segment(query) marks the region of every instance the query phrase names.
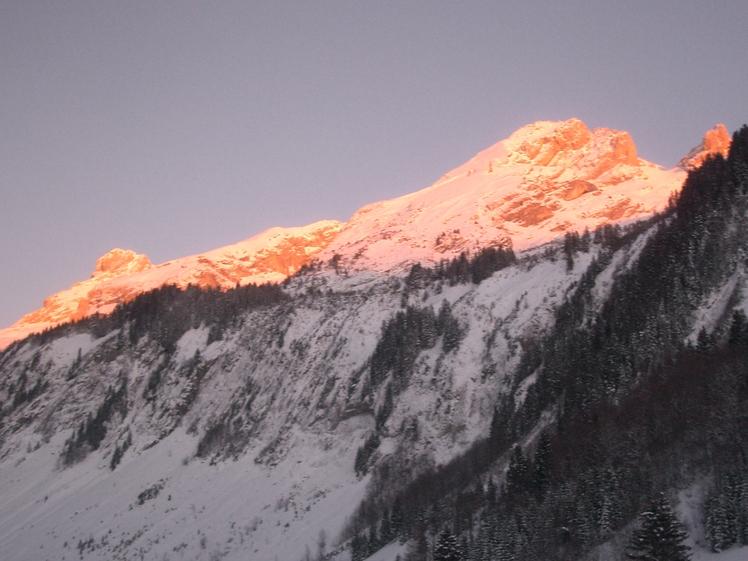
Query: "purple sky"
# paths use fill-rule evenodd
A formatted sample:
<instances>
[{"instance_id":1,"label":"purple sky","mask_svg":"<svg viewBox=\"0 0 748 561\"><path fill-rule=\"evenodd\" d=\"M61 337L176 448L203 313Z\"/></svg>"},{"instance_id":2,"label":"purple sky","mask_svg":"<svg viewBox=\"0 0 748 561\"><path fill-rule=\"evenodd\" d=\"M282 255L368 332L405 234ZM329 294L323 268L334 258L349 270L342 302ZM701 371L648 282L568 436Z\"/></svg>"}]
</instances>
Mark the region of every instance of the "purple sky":
<instances>
[{"instance_id":1,"label":"purple sky","mask_svg":"<svg viewBox=\"0 0 748 561\"><path fill-rule=\"evenodd\" d=\"M240 241L274 225L295 226L327 218L346 220L360 205L422 189L476 153L530 122L578 117L590 126L629 130L642 157L670 168L718 121L732 131L748 120L748 2L739 1L579 2L237 2L32 1L0 0L0 295L0 328L39 307L47 296L91 275L96 258L116 246L147 254L156 263Z\"/></svg>"}]
</instances>

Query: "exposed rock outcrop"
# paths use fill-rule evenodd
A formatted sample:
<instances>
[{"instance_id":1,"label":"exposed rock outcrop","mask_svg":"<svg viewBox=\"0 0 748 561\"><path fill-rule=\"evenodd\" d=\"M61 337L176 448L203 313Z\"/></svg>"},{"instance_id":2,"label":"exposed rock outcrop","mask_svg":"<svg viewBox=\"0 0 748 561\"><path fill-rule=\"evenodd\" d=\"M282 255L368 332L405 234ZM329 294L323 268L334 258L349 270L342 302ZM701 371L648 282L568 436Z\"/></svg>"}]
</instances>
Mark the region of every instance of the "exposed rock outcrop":
<instances>
[{"instance_id":1,"label":"exposed rock outcrop","mask_svg":"<svg viewBox=\"0 0 748 561\"><path fill-rule=\"evenodd\" d=\"M681 169L690 170L695 169L701 166L707 157L718 154L727 157L731 143L731 139L724 125L718 124L712 129L706 132L703 138L702 143L692 149L687 156L682 159L678 165Z\"/></svg>"},{"instance_id":2,"label":"exposed rock outcrop","mask_svg":"<svg viewBox=\"0 0 748 561\"><path fill-rule=\"evenodd\" d=\"M131 250L124 250L115 248L97 260L95 269L92 276L100 278L106 275L110 278L136 273L149 268L153 265L146 255L136 253Z\"/></svg>"}]
</instances>

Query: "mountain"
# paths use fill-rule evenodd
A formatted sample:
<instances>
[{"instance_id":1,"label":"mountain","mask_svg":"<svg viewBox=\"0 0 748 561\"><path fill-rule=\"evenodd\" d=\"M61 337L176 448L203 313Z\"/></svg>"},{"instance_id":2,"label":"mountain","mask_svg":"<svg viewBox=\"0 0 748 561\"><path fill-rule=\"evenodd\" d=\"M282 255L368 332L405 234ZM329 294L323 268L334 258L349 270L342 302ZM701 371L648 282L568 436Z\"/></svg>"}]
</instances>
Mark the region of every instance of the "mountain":
<instances>
[{"instance_id":1,"label":"mountain","mask_svg":"<svg viewBox=\"0 0 748 561\"><path fill-rule=\"evenodd\" d=\"M592 229L611 222L635 220L663 209L672 193L678 190L686 176L682 166L667 170L638 158L635 145L628 133L603 128L590 131L578 118L562 122L539 122L523 127L506 139L483 151L424 190L398 198L369 205L356 212L333 242L316 257L323 260L339 254L344 264L356 270L390 271L417 262L430 264L490 245L511 244L520 251L547 243L568 231ZM691 155L691 162L718 148L710 144Z\"/></svg>"},{"instance_id":2,"label":"mountain","mask_svg":"<svg viewBox=\"0 0 748 561\"><path fill-rule=\"evenodd\" d=\"M46 299L42 308L24 316L10 327L0 331L0 349L31 333L97 313L108 313L120 302L126 302L135 295L165 284L228 288L240 284L281 281L315 258L320 261L334 259L349 270L386 272L409 267L416 262L431 264L491 245L512 245L520 251L548 242L568 231L592 229L611 222L631 221L664 209L671 194L679 189L687 170L697 168L708 155L727 152L730 141L724 126L718 125L674 168L668 171L637 157L635 144L628 133L603 128L590 131L578 118L562 122L538 122L525 127L471 159L422 191L363 207L345 224L326 220L300 228L274 228L238 244L152 266L147 257L116 248L98 260L92 277Z\"/></svg>"},{"instance_id":3,"label":"mountain","mask_svg":"<svg viewBox=\"0 0 748 561\"><path fill-rule=\"evenodd\" d=\"M748 247L748 127L736 134L727 155L699 158L708 143L692 154L695 164L667 171L637 159L628 135L605 130L589 131L575 120L527 126L424 191L360 210L313 258L280 285L245 284L220 290L185 280L139 292L107 314L88 316L16 342L0 354L0 548L7 559L335 559L423 559L451 531L463 558L574 559L618 555L634 520L656 493L666 492L690 527L695 547L719 550L747 543L746 513L741 493L748 485L743 401L748 398L748 326L744 254ZM124 286L158 268L132 253L115 252L96 269ZM670 182L655 184L655 178L684 178L683 190L671 198ZM455 244L446 249L437 235L454 225ZM533 200L548 209L537 222L517 216L534 216ZM625 206L617 222L605 214L617 205ZM562 220L575 227L551 234ZM527 188L530 176L548 189ZM664 212L636 214L647 205Z\"/></svg>"},{"instance_id":4,"label":"mountain","mask_svg":"<svg viewBox=\"0 0 748 561\"><path fill-rule=\"evenodd\" d=\"M183 288L190 284L198 286L224 289L251 283L277 282L296 272L334 239L342 226L339 222L329 220L295 228L272 228L244 241L204 253L173 260L159 265L153 265L147 257L129 250L114 249L97 260L95 269L91 277L45 299L43 307L24 316L11 326L0 331L0 348L4 348L13 341L62 323L78 320L96 313L106 314L111 312L117 304L129 301L136 295L170 283Z\"/></svg>"}]
</instances>

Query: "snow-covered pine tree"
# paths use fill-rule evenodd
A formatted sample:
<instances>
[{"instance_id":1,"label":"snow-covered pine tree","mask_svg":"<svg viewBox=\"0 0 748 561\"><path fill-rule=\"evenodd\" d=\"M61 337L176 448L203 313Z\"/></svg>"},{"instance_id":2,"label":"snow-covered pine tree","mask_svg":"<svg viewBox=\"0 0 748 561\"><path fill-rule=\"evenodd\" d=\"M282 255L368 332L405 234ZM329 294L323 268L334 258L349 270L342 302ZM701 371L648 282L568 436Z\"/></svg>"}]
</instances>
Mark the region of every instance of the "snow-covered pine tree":
<instances>
[{"instance_id":1,"label":"snow-covered pine tree","mask_svg":"<svg viewBox=\"0 0 748 561\"><path fill-rule=\"evenodd\" d=\"M684 543L687 537L687 533L671 508L665 496L661 493L653 502L648 509L640 515L641 525L639 529L634 532L628 545L628 557L633 560L644 561L688 561L691 557L691 548Z\"/></svg>"},{"instance_id":2,"label":"snow-covered pine tree","mask_svg":"<svg viewBox=\"0 0 748 561\"><path fill-rule=\"evenodd\" d=\"M735 542L737 538L735 528L736 519L732 505L726 495L720 494L709 500L705 506L705 532L707 540L713 552L720 552L732 546Z\"/></svg>"},{"instance_id":3,"label":"snow-covered pine tree","mask_svg":"<svg viewBox=\"0 0 748 561\"><path fill-rule=\"evenodd\" d=\"M446 526L438 538L433 554L434 561L461 561L460 549L457 540L450 530Z\"/></svg>"}]
</instances>

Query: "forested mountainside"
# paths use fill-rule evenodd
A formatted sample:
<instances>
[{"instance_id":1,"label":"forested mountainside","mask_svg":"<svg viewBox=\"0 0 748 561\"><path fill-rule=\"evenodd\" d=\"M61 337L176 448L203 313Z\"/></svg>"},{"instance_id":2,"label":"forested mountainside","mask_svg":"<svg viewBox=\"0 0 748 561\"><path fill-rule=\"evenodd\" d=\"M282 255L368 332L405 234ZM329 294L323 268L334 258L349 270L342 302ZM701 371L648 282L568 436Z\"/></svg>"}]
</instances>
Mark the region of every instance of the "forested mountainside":
<instances>
[{"instance_id":1,"label":"forested mountainside","mask_svg":"<svg viewBox=\"0 0 748 561\"><path fill-rule=\"evenodd\" d=\"M694 170L666 210L641 222L567 234L557 241L516 254L509 245L489 247L399 273L351 271L335 258L314 261L282 284L248 285L226 290L167 286L139 295L107 316L94 315L16 342L0 354L0 477L5 503L0 518L0 549L11 559L365 559L385 547L406 559L542 559L621 558L639 515L662 492L688 525L693 545L718 551L748 542L748 484L746 428L748 329L744 291L748 218L748 127L735 134L727 157L716 155Z\"/></svg>"},{"instance_id":2,"label":"forested mountainside","mask_svg":"<svg viewBox=\"0 0 748 561\"><path fill-rule=\"evenodd\" d=\"M703 497L691 521L702 544L717 552L748 541L748 332L744 295L748 198L748 127L735 134L729 158L712 158L690 175L668 212L624 236L598 234L604 243L556 313L556 322L547 334L527 343L509 389L500 396L488 437L479 440L464 454L405 483L396 480L397 471L381 470L350 527L356 559L364 559L371 551L370 542L387 541L395 533L411 538L410 559L426 558L429 537L459 543L459 559L580 559L602 545L616 544L611 554L623 558L622 545L633 521L662 492L676 502L696 486ZM610 263L619 258L619 251L634 240L642 245L634 262L615 277L605 297L600 297ZM570 268L576 252L587 250L589 241L567 235L565 249ZM394 477L398 491L383 494Z\"/></svg>"}]
</instances>

